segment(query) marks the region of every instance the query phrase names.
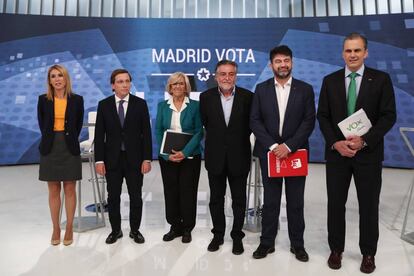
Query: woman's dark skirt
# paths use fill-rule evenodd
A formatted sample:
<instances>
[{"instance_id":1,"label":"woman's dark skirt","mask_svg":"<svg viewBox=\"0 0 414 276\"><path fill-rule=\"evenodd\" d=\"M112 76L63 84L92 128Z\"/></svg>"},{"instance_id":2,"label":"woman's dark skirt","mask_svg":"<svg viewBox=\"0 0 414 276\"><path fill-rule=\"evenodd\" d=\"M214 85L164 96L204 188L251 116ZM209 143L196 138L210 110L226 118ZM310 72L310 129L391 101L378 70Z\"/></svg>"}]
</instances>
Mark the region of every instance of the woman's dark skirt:
<instances>
[{"instance_id":1,"label":"woman's dark skirt","mask_svg":"<svg viewBox=\"0 0 414 276\"><path fill-rule=\"evenodd\" d=\"M55 132L53 144L51 152L47 156L40 155L39 180L44 181L73 181L82 179L82 166L81 159L80 155L76 156L72 155L68 149L65 141L64 132Z\"/></svg>"}]
</instances>

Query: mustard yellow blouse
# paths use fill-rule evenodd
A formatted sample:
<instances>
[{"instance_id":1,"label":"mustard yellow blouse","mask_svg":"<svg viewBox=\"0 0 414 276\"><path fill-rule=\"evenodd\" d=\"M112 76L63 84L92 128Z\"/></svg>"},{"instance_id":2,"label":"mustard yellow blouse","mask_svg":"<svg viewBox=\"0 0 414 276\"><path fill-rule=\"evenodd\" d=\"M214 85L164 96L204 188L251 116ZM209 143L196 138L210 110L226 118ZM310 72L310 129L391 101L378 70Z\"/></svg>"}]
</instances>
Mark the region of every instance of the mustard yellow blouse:
<instances>
[{"instance_id":1,"label":"mustard yellow blouse","mask_svg":"<svg viewBox=\"0 0 414 276\"><path fill-rule=\"evenodd\" d=\"M65 98L62 99L54 97L54 131L64 131L65 129L65 113L67 105L67 99Z\"/></svg>"}]
</instances>

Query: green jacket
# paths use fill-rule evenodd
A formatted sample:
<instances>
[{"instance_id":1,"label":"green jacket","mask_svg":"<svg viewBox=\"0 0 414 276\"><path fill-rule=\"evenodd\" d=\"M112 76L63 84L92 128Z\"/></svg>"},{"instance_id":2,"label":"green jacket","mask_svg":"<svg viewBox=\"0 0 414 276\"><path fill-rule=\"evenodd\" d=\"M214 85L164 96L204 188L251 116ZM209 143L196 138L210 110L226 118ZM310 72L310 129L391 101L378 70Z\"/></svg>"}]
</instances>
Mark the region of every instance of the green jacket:
<instances>
[{"instance_id":1,"label":"green jacket","mask_svg":"<svg viewBox=\"0 0 414 276\"><path fill-rule=\"evenodd\" d=\"M189 99L189 102L186 107L182 112L180 117L180 121L182 132L190 133L194 135L182 151L185 157L193 156L201 153L201 147L200 143L203 137L203 130L200 116L199 107L199 102ZM173 111L170 107L168 100L159 103L157 110L156 125L155 132L158 145L160 147L163 139L164 131L170 129L172 113ZM169 156L165 154L158 154L167 161Z\"/></svg>"}]
</instances>

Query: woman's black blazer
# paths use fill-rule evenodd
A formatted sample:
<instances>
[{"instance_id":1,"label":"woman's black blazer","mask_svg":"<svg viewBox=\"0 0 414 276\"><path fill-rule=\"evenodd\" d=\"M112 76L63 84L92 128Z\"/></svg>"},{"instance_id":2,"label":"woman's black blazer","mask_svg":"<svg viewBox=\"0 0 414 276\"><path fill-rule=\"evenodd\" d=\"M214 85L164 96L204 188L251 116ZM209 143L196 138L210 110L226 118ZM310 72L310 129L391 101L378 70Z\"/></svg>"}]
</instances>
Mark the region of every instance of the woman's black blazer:
<instances>
[{"instance_id":1,"label":"woman's black blazer","mask_svg":"<svg viewBox=\"0 0 414 276\"><path fill-rule=\"evenodd\" d=\"M74 155L80 155L79 136L82 128L84 111L83 101L83 97L72 93L67 99L67 105L65 115L65 129L64 131L66 144L70 152ZM46 94L44 94L39 96L38 101L38 121L41 134L41 139L39 147L39 151L43 156L49 154L52 148L54 137L54 100L47 100Z\"/></svg>"}]
</instances>

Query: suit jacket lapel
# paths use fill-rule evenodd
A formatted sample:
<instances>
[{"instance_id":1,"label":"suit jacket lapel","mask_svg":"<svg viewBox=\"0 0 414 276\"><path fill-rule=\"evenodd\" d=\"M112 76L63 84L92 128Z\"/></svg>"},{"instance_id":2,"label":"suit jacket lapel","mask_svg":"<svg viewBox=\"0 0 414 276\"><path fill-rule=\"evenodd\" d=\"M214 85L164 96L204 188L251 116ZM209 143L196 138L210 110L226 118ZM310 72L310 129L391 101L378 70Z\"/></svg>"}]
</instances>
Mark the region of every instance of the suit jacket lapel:
<instances>
[{"instance_id":1,"label":"suit jacket lapel","mask_svg":"<svg viewBox=\"0 0 414 276\"><path fill-rule=\"evenodd\" d=\"M290 117L292 113L297 112L294 106L296 102L297 94L300 91L296 91L297 89L296 81L293 77L292 79L291 87L290 91L288 101L286 106L284 120L283 124L283 128L285 128L286 125L285 122L288 122L288 118ZM283 130L282 133L283 135Z\"/></svg>"},{"instance_id":2,"label":"suit jacket lapel","mask_svg":"<svg viewBox=\"0 0 414 276\"><path fill-rule=\"evenodd\" d=\"M184 125L184 123L182 123L188 119L186 119L188 115L189 114L190 114L191 102L189 102L186 104L186 108L183 110L182 111L180 117L180 123L182 128ZM171 121L172 112L170 112L171 117L170 115L169 121ZM184 131L183 129L182 131Z\"/></svg>"},{"instance_id":3,"label":"suit jacket lapel","mask_svg":"<svg viewBox=\"0 0 414 276\"><path fill-rule=\"evenodd\" d=\"M220 119L225 127L227 127L225 122L224 113L222 106L220 93L217 87L217 92L216 90L214 94L213 92L213 99L214 99L212 104L212 108L215 108L216 110L219 114Z\"/></svg>"},{"instance_id":4,"label":"suit jacket lapel","mask_svg":"<svg viewBox=\"0 0 414 276\"><path fill-rule=\"evenodd\" d=\"M237 92L238 89L236 85L235 89L235 93L234 95L233 102L231 112L228 125L227 127L230 127L232 123L233 120L236 120L234 119L233 118L237 115L233 115L238 113L241 105L242 103L241 95L238 93ZM224 111L223 113L223 120L224 118Z\"/></svg>"},{"instance_id":5,"label":"suit jacket lapel","mask_svg":"<svg viewBox=\"0 0 414 276\"><path fill-rule=\"evenodd\" d=\"M271 114L275 114L275 128L277 128L277 133L279 133L280 118L279 113L278 102L276 94L276 90L274 80L274 78L272 78L268 80L267 87L267 93L265 101L266 101L265 105L270 111L271 109Z\"/></svg>"},{"instance_id":6,"label":"suit jacket lapel","mask_svg":"<svg viewBox=\"0 0 414 276\"><path fill-rule=\"evenodd\" d=\"M345 73L345 69L341 69L338 73L336 77L337 78L336 82L338 85L338 89L337 96L338 103L335 108L339 108L341 113L342 113L344 118L348 117L347 116L347 97L346 90Z\"/></svg>"},{"instance_id":7,"label":"suit jacket lapel","mask_svg":"<svg viewBox=\"0 0 414 276\"><path fill-rule=\"evenodd\" d=\"M135 102L133 97L131 96L133 95L129 95L128 105L125 116L123 128L125 128L128 123L131 119L129 118L133 115L129 115L133 113L132 111L135 107ZM117 113L119 125L121 126L119 119L118 111Z\"/></svg>"},{"instance_id":8,"label":"suit jacket lapel","mask_svg":"<svg viewBox=\"0 0 414 276\"><path fill-rule=\"evenodd\" d=\"M74 103L73 97L67 97L67 104L65 112L65 120L69 120L69 115L73 113L72 111Z\"/></svg>"},{"instance_id":9,"label":"suit jacket lapel","mask_svg":"<svg viewBox=\"0 0 414 276\"><path fill-rule=\"evenodd\" d=\"M373 78L370 73L371 72L369 68L365 67L364 73L362 77L360 88L358 92L357 100L356 105L355 111L359 110L360 109L364 98L366 94L369 89L371 83L373 79Z\"/></svg>"},{"instance_id":10,"label":"suit jacket lapel","mask_svg":"<svg viewBox=\"0 0 414 276\"><path fill-rule=\"evenodd\" d=\"M117 122L117 126L120 128L122 128L120 122L117 107L116 103L115 96L113 96L111 97L110 112L111 112L113 117L114 117L116 122ZM129 108L129 104L128 102L128 106ZM125 126L125 122L124 120L124 124Z\"/></svg>"}]
</instances>

